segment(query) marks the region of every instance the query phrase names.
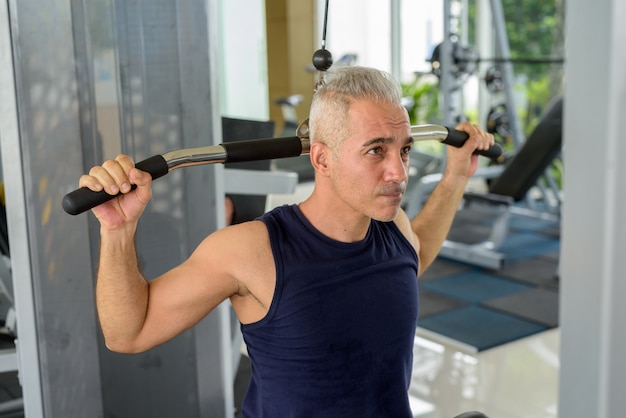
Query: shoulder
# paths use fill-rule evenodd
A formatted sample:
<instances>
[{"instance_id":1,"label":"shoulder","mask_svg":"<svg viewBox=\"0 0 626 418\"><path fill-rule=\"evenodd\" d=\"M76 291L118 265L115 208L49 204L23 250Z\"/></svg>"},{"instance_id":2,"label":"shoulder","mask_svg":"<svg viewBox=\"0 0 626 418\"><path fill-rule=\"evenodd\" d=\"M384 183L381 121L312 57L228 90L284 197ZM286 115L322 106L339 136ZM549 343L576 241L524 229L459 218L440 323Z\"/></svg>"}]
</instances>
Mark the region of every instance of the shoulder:
<instances>
[{"instance_id":1,"label":"shoulder","mask_svg":"<svg viewBox=\"0 0 626 418\"><path fill-rule=\"evenodd\" d=\"M203 275L217 275L233 280L247 288L247 283L253 278L273 271L274 263L267 229L263 222L254 220L227 227L214 232L204 239L191 256L188 262L195 266L196 270L201 269Z\"/></svg>"},{"instance_id":2,"label":"shoulder","mask_svg":"<svg viewBox=\"0 0 626 418\"><path fill-rule=\"evenodd\" d=\"M400 209L398 214L394 220L394 222L400 231L413 246L417 254L419 254L419 241L418 237L412 229L410 220L408 216L404 210Z\"/></svg>"},{"instance_id":3,"label":"shoulder","mask_svg":"<svg viewBox=\"0 0 626 418\"><path fill-rule=\"evenodd\" d=\"M269 243L267 228L263 222L256 220L230 226L216 231L210 235L202 242L198 248L199 251L214 251L221 254L232 254L238 257L252 253L258 252L265 245Z\"/></svg>"},{"instance_id":4,"label":"shoulder","mask_svg":"<svg viewBox=\"0 0 626 418\"><path fill-rule=\"evenodd\" d=\"M261 267L265 265L265 258L271 257L267 229L261 221L250 221L227 227L216 231L207 236L198 246L185 263L203 275L221 275L239 280L242 275L241 264L260 264L256 267Z\"/></svg>"},{"instance_id":5,"label":"shoulder","mask_svg":"<svg viewBox=\"0 0 626 418\"><path fill-rule=\"evenodd\" d=\"M195 298L204 298L208 305L215 305L230 297L239 319L244 322L251 322L264 315L272 299L275 276L275 266L266 226L261 221L249 221L218 230L206 237L195 250L189 259L175 270L176 277L194 285L189 287L196 293Z\"/></svg>"}]
</instances>

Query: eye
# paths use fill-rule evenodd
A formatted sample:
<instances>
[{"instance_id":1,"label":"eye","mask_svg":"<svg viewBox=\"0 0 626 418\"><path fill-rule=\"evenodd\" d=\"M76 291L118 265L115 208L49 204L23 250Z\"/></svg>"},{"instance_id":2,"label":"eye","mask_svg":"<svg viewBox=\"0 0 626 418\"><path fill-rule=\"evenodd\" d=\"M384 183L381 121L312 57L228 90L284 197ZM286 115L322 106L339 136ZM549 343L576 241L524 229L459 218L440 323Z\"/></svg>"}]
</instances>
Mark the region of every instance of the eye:
<instances>
[{"instance_id":1,"label":"eye","mask_svg":"<svg viewBox=\"0 0 626 418\"><path fill-rule=\"evenodd\" d=\"M401 149L401 151L400 155L403 162L407 163L409 159L411 152L412 147L409 144Z\"/></svg>"},{"instance_id":2,"label":"eye","mask_svg":"<svg viewBox=\"0 0 626 418\"><path fill-rule=\"evenodd\" d=\"M366 153L373 155L378 155L382 153L382 148L380 147L375 147L371 149Z\"/></svg>"}]
</instances>

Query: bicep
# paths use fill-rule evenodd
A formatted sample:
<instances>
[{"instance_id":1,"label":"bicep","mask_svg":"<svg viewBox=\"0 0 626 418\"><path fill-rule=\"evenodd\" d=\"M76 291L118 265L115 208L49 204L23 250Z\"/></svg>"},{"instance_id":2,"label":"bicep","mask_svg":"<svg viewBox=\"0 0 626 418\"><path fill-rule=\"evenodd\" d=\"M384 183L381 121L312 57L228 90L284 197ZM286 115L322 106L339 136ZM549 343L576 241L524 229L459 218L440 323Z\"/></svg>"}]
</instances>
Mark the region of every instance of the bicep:
<instances>
[{"instance_id":1,"label":"bicep","mask_svg":"<svg viewBox=\"0 0 626 418\"><path fill-rule=\"evenodd\" d=\"M192 327L224 301L238 291L238 282L231 272L221 253L226 248L221 242L225 237L217 234L206 238L185 262L153 280L149 282L149 297L144 326L141 333L141 340L149 347L157 345L170 339Z\"/></svg>"}]
</instances>

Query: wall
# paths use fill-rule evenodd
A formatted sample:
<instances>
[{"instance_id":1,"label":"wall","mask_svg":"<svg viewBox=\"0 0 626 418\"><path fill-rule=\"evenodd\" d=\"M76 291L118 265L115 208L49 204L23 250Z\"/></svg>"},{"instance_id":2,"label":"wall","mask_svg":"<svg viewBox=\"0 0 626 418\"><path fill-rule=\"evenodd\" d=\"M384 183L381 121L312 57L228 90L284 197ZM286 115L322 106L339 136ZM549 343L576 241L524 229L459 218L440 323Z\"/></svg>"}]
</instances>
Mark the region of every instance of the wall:
<instances>
[{"instance_id":1,"label":"wall","mask_svg":"<svg viewBox=\"0 0 626 418\"><path fill-rule=\"evenodd\" d=\"M219 7L218 47L219 55L219 89L221 114L228 117L257 120L268 120L269 116L267 53L265 9L265 0L219 0Z\"/></svg>"},{"instance_id":2,"label":"wall","mask_svg":"<svg viewBox=\"0 0 626 418\"><path fill-rule=\"evenodd\" d=\"M297 107L297 114L300 121L307 117L316 75L307 68L311 66L313 52L320 47L320 42L314 39L315 1L311 0L298 1L278 0L266 1L267 36L268 48L268 77L270 112L270 119L276 122L276 132L281 132L284 122L280 107L275 104L276 99L299 93L304 96L302 104Z\"/></svg>"}]
</instances>

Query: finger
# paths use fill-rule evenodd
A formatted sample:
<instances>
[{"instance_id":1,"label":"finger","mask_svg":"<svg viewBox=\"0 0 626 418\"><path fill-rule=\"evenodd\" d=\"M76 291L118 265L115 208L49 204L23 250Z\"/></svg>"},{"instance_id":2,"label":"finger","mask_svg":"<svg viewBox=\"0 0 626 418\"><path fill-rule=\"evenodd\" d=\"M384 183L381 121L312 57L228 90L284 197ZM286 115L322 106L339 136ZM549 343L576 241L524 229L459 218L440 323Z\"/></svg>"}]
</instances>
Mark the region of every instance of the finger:
<instances>
[{"instance_id":1,"label":"finger","mask_svg":"<svg viewBox=\"0 0 626 418\"><path fill-rule=\"evenodd\" d=\"M469 136L476 134L476 126L467 121L463 121L456 126L456 129L462 131L466 132Z\"/></svg>"},{"instance_id":2,"label":"finger","mask_svg":"<svg viewBox=\"0 0 626 418\"><path fill-rule=\"evenodd\" d=\"M469 138L474 144L475 150L481 150L482 148L482 138L480 132L480 128L475 124L468 123L468 128L467 132L469 136Z\"/></svg>"},{"instance_id":3,"label":"finger","mask_svg":"<svg viewBox=\"0 0 626 418\"><path fill-rule=\"evenodd\" d=\"M460 122L456 127L457 130L463 131L468 134L468 147L472 147L476 150L486 150L490 148L495 142L493 135L488 133L481 128L478 124L473 124L468 121Z\"/></svg>"},{"instance_id":4,"label":"finger","mask_svg":"<svg viewBox=\"0 0 626 418\"><path fill-rule=\"evenodd\" d=\"M478 125L474 123L473 127L476 133L475 136L477 143L477 149L482 150L486 150L490 148L495 142L493 135L485 131Z\"/></svg>"},{"instance_id":5,"label":"finger","mask_svg":"<svg viewBox=\"0 0 626 418\"><path fill-rule=\"evenodd\" d=\"M98 181L98 179L93 176L85 174L80 177L79 182L79 187L86 187L93 191L98 192L104 189L103 185Z\"/></svg>"},{"instance_id":6,"label":"finger","mask_svg":"<svg viewBox=\"0 0 626 418\"><path fill-rule=\"evenodd\" d=\"M125 179L119 185L120 189L123 193L128 193L131 189L131 184L133 184L130 174L133 169L135 165L133 161L128 155L121 154L116 157L115 161L121 166L125 174Z\"/></svg>"},{"instance_id":7,"label":"finger","mask_svg":"<svg viewBox=\"0 0 626 418\"><path fill-rule=\"evenodd\" d=\"M482 149L486 150L493 146L495 144L495 140L493 135L484 131L481 130L481 133Z\"/></svg>"},{"instance_id":8,"label":"finger","mask_svg":"<svg viewBox=\"0 0 626 418\"><path fill-rule=\"evenodd\" d=\"M130 177L131 183L137 185L138 187L142 187L150 184L152 178L150 174L137 168L133 168L130 172Z\"/></svg>"},{"instance_id":9,"label":"finger","mask_svg":"<svg viewBox=\"0 0 626 418\"><path fill-rule=\"evenodd\" d=\"M110 194L117 194L119 191L112 176L109 174L108 170L101 166L93 166L89 171L88 175L80 178L86 180L81 180L81 184L82 183L93 189L98 189L103 190Z\"/></svg>"},{"instance_id":10,"label":"finger","mask_svg":"<svg viewBox=\"0 0 626 418\"><path fill-rule=\"evenodd\" d=\"M487 142L489 145L489 147L493 146L496 142L496 140L493 135L494 134L487 134Z\"/></svg>"},{"instance_id":11,"label":"finger","mask_svg":"<svg viewBox=\"0 0 626 418\"><path fill-rule=\"evenodd\" d=\"M132 168L129 174L131 184L136 185L135 194L138 199L145 204L150 200L152 195L152 191L151 187L152 177L149 173L136 168Z\"/></svg>"},{"instance_id":12,"label":"finger","mask_svg":"<svg viewBox=\"0 0 626 418\"><path fill-rule=\"evenodd\" d=\"M101 166L97 166L91 169L89 174L97 178L102 184L107 192L114 195L120 193L123 183L129 183L128 174L124 169L124 167L116 160L107 160Z\"/></svg>"}]
</instances>

